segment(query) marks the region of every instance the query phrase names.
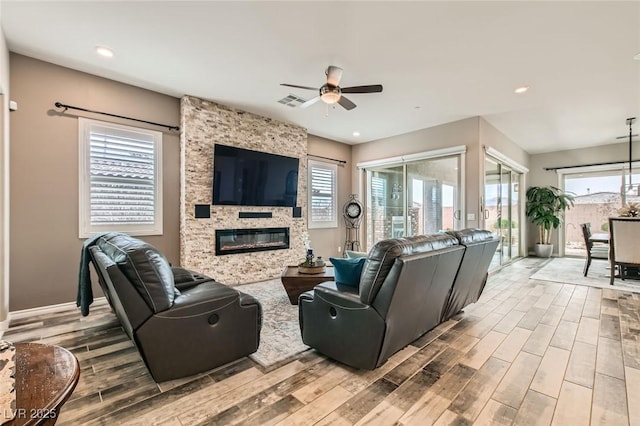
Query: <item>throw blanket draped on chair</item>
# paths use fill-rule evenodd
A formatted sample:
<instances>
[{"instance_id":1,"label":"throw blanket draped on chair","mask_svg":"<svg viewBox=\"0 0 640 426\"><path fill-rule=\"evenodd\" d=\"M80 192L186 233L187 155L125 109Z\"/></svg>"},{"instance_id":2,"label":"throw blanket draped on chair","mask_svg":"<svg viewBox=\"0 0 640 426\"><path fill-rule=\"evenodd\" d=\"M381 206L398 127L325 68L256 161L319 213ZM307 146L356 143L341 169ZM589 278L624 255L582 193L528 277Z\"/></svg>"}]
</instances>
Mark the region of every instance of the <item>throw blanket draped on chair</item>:
<instances>
[{"instance_id":1,"label":"throw blanket draped on chair","mask_svg":"<svg viewBox=\"0 0 640 426\"><path fill-rule=\"evenodd\" d=\"M91 283L89 264L91 258L89 252L89 248L95 244L99 238L107 234L108 233L99 233L85 240L82 247L79 274L77 301L77 306L80 307L83 316L87 316L89 313L89 307L93 302L93 295Z\"/></svg>"}]
</instances>

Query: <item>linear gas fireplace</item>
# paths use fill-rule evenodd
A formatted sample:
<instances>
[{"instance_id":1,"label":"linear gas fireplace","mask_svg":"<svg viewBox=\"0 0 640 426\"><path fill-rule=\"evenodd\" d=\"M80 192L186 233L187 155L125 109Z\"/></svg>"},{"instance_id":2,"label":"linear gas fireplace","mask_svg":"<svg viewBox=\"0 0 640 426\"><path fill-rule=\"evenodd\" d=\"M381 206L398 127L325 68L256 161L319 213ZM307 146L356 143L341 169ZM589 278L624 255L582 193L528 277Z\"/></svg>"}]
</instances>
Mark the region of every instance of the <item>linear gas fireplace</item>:
<instances>
[{"instance_id":1,"label":"linear gas fireplace","mask_svg":"<svg viewBox=\"0 0 640 426\"><path fill-rule=\"evenodd\" d=\"M216 255L224 255L271 250L289 249L289 228L252 228L248 229L233 229L215 230Z\"/></svg>"}]
</instances>

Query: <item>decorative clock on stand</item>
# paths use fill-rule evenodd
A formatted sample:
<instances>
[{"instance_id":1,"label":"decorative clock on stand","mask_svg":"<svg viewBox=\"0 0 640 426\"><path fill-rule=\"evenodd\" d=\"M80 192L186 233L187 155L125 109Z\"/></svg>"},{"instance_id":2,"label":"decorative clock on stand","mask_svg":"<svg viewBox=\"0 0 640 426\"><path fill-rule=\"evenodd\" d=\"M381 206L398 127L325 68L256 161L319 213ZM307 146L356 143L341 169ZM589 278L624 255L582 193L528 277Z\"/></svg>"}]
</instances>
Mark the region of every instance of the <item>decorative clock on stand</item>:
<instances>
[{"instance_id":1,"label":"decorative clock on stand","mask_svg":"<svg viewBox=\"0 0 640 426\"><path fill-rule=\"evenodd\" d=\"M343 215L345 220L346 236L344 247L344 254L346 257L346 250L356 251L360 251L359 230L360 224L362 220L363 211L363 207L357 198L357 194L351 194L348 202L343 206Z\"/></svg>"}]
</instances>

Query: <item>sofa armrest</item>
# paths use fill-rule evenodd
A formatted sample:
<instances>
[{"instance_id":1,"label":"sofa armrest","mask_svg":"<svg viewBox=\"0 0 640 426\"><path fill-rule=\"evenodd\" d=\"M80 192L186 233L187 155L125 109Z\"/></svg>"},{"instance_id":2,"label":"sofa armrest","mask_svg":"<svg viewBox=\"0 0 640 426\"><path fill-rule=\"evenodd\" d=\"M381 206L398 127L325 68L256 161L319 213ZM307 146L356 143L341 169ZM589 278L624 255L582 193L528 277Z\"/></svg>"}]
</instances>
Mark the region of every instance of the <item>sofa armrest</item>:
<instances>
[{"instance_id":1,"label":"sofa armrest","mask_svg":"<svg viewBox=\"0 0 640 426\"><path fill-rule=\"evenodd\" d=\"M237 291L239 295L239 301L241 306L247 306L257 304L259 304L258 300L253 296L243 292Z\"/></svg>"},{"instance_id":2,"label":"sofa armrest","mask_svg":"<svg viewBox=\"0 0 640 426\"><path fill-rule=\"evenodd\" d=\"M260 331L262 327L263 317L262 307L258 300L254 297L248 294L238 291L239 296L239 300L241 308L246 309L252 309L257 307L258 311L256 320L257 322L257 330Z\"/></svg>"},{"instance_id":3,"label":"sofa armrest","mask_svg":"<svg viewBox=\"0 0 640 426\"><path fill-rule=\"evenodd\" d=\"M313 290L299 295L299 320L303 342L330 357L351 366L358 368L372 369L379 365L378 358L385 330L385 322L372 307L363 303L359 299L359 294L355 288L339 285L334 282L326 282L316 286Z\"/></svg>"},{"instance_id":4,"label":"sofa armrest","mask_svg":"<svg viewBox=\"0 0 640 426\"><path fill-rule=\"evenodd\" d=\"M338 284L334 281L327 281L329 282L324 282L318 285L310 292L328 302L343 307L353 309L362 309L367 307L360 301L359 292L355 287Z\"/></svg>"},{"instance_id":5,"label":"sofa armrest","mask_svg":"<svg viewBox=\"0 0 640 426\"><path fill-rule=\"evenodd\" d=\"M207 314L225 307L232 304L239 304L239 291L214 281L210 281L188 289L184 291L176 298L172 307L155 315L161 318L169 318L190 317L203 314Z\"/></svg>"},{"instance_id":6,"label":"sofa armrest","mask_svg":"<svg viewBox=\"0 0 640 426\"><path fill-rule=\"evenodd\" d=\"M256 351L259 345L262 310L258 302L242 305L240 292L212 280L186 291L176 298L174 304L170 309L154 315L137 330L135 338L141 353L154 377L157 381L161 381L198 373L235 360ZM243 298L245 303L249 303L251 299Z\"/></svg>"},{"instance_id":7,"label":"sofa armrest","mask_svg":"<svg viewBox=\"0 0 640 426\"><path fill-rule=\"evenodd\" d=\"M176 288L181 292L200 284L206 282L210 281L214 281L214 279L209 277L187 269L179 267L172 266L171 268L174 278L174 283Z\"/></svg>"}]
</instances>

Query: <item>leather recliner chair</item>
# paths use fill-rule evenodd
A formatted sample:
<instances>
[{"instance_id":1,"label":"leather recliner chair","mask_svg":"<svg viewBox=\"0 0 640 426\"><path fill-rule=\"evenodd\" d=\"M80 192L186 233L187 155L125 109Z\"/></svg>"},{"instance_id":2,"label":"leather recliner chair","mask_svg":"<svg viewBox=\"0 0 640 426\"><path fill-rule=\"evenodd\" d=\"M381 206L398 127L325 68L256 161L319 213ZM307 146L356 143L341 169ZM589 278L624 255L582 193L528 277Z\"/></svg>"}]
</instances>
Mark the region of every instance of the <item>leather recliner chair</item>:
<instances>
[{"instance_id":1,"label":"leather recliner chair","mask_svg":"<svg viewBox=\"0 0 640 426\"><path fill-rule=\"evenodd\" d=\"M122 233L109 233L99 238L88 249L106 297L126 332L135 344L151 374L157 382L183 377L209 370L255 352L258 348L262 317L261 305L253 297L217 282L211 278L180 268L171 267L165 257L152 246L140 240Z\"/></svg>"},{"instance_id":2,"label":"leather recliner chair","mask_svg":"<svg viewBox=\"0 0 640 426\"><path fill-rule=\"evenodd\" d=\"M477 300L486 282L487 268L498 243L487 230L465 230L453 235L445 234L426 235L380 241L370 251L364 266L358 289L333 282L323 283L299 296L299 316L303 342L329 357L356 368L373 369L383 364L393 354L462 309L467 304Z\"/></svg>"}]
</instances>

